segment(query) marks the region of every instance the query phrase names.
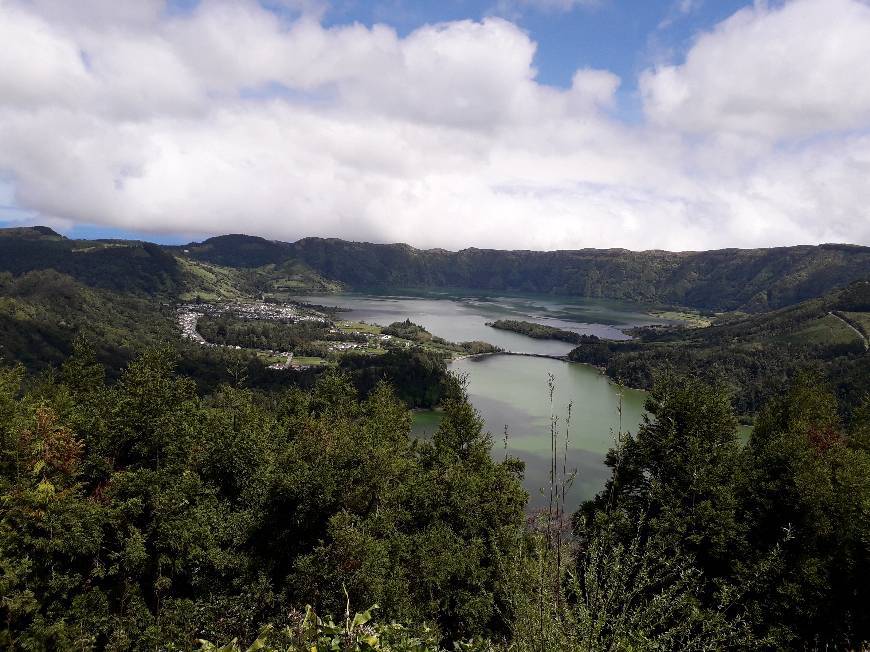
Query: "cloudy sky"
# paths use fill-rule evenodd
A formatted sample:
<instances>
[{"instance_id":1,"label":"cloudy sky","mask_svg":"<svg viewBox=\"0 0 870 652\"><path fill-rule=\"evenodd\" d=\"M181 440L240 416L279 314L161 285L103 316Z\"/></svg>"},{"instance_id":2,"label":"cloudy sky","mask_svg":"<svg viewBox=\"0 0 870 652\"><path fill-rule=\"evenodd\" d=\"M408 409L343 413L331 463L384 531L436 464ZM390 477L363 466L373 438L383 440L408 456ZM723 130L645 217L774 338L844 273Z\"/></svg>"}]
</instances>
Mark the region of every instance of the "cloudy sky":
<instances>
[{"instance_id":1,"label":"cloudy sky","mask_svg":"<svg viewBox=\"0 0 870 652\"><path fill-rule=\"evenodd\" d=\"M183 241L219 233L242 232L287 240L314 235L432 247L698 249L846 242L870 245L870 0L642 0L0 0L0 224L45 223L75 237L135 234L160 241Z\"/></svg>"}]
</instances>

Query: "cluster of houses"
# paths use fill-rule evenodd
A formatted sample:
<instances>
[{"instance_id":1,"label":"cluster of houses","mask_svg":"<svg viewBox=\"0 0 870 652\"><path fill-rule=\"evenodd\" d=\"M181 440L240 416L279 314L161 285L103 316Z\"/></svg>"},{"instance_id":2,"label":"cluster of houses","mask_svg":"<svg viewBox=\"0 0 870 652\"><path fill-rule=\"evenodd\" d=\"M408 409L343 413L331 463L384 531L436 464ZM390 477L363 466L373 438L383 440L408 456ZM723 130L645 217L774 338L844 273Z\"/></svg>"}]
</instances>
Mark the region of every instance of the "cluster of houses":
<instances>
[{"instance_id":1,"label":"cluster of houses","mask_svg":"<svg viewBox=\"0 0 870 652\"><path fill-rule=\"evenodd\" d=\"M198 320L205 315L216 316L230 312L243 319L277 321L292 323L303 321L331 323L327 316L312 310L303 309L294 305L256 302L252 303L224 304L218 305L205 303L187 304L179 306L177 312L178 324L183 337L194 341L203 346L242 349L238 346L222 345L207 342L197 329ZM366 336L368 342L329 342L330 350L344 352L368 347L373 342L386 342L393 338L389 335L358 333ZM263 350L264 353L285 358L282 362L272 364L268 367L275 370L304 369L309 365L293 364L293 352L269 350ZM335 334L343 332L335 328L330 328L329 332Z\"/></svg>"},{"instance_id":2,"label":"cluster of houses","mask_svg":"<svg viewBox=\"0 0 870 652\"><path fill-rule=\"evenodd\" d=\"M183 337L194 341L203 346L218 348L227 348L241 350L240 346L214 344L205 340L197 329L198 320L205 315L218 315L227 312L232 312L244 318L251 319L263 319L293 321L324 321L325 317L303 314L293 306L261 303L251 304L236 304L228 306L216 306L212 304L199 303L182 305L177 310L177 320ZM293 368L293 352L266 350L268 354L284 357L286 361L270 365L269 369L284 370Z\"/></svg>"}]
</instances>

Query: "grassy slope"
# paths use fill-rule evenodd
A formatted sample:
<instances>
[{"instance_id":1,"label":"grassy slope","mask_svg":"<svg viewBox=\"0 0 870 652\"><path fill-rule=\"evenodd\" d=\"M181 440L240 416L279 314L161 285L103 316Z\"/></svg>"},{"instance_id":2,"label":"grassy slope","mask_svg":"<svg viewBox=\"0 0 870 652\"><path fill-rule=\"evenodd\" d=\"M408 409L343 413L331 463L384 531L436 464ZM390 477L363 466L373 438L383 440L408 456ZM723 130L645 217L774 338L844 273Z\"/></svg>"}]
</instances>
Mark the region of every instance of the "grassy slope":
<instances>
[{"instance_id":1,"label":"grassy slope","mask_svg":"<svg viewBox=\"0 0 870 652\"><path fill-rule=\"evenodd\" d=\"M843 311L861 324L870 322L870 282L864 281L790 307L758 315L734 313L723 315L707 328L656 328L636 329L636 341L602 343L579 347L572 355L577 360L606 364L609 375L632 386L649 387L654 380L670 369L725 378L734 388L738 409L745 414L752 414L770 394L775 392L784 379L802 369L813 369L827 377L852 404L870 391L870 356L864 348L863 338L830 312Z\"/></svg>"}]
</instances>

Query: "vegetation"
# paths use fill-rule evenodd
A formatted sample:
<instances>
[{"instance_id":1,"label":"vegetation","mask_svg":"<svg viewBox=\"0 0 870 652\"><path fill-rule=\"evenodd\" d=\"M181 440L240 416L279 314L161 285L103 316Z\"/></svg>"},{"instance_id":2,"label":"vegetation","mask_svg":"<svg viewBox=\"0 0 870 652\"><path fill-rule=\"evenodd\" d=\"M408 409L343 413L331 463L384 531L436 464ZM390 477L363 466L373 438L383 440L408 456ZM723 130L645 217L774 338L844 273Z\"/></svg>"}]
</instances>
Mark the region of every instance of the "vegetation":
<instances>
[{"instance_id":1,"label":"vegetation","mask_svg":"<svg viewBox=\"0 0 870 652\"><path fill-rule=\"evenodd\" d=\"M578 347L569 354L569 359L605 367L609 376L622 383L641 388L651 388L656 379L671 370L725 382L732 390L736 408L741 415L753 415L770 399L776 395L783 378L795 377L801 370L821 373L836 389L846 410L852 409L860 403L867 388L866 378L870 377L870 362L861 333L835 315L841 312L851 315L851 321L870 312L870 282L863 281L816 299L776 311L759 315L734 314L721 316L711 327L690 329L658 327L635 329L636 340L622 342L608 341L592 336L583 336Z\"/></svg>"},{"instance_id":2,"label":"vegetation","mask_svg":"<svg viewBox=\"0 0 870 652\"><path fill-rule=\"evenodd\" d=\"M457 384L443 404L445 418L431 444L409 438L410 413L385 383L361 401L346 377L323 375L310 393L294 390L268 396L225 386L206 398L198 398L192 380L174 375L169 351L152 351L130 364L116 385L107 385L91 351L81 345L58 376L25 384L22 367L6 367L0 377L0 432L2 436L2 512L0 516L0 563L3 567L3 647L147 649L170 642L186 647L205 634L218 639L251 638L266 621L282 627L290 608L309 602L319 611L341 613L345 586L355 603L380 604L388 617L432 624L440 634L455 638L506 633L510 614L507 609L513 545L522 534L524 497L516 462L492 462L488 438Z\"/></svg>"},{"instance_id":3,"label":"vegetation","mask_svg":"<svg viewBox=\"0 0 870 652\"><path fill-rule=\"evenodd\" d=\"M346 375L322 374L310 390L294 388L266 393L224 386L201 398L191 380L174 374L171 352L153 349L129 365L116 384L108 384L92 350L80 341L57 375L27 379L20 365L0 370L0 545L3 645L14 648L149 649L170 644L189 650L197 639L254 641L267 623L273 628L256 643L280 649L329 649L338 639L361 650L435 650L475 638L468 649L508 648L515 650L858 648L870 639L870 594L862 580L870 570L870 523L863 516L870 493L870 401L844 427L834 398L816 378L800 378L765 409L746 448L739 444L728 394L697 379L662 381L649 398L649 418L636 435L621 434L607 460L613 475L604 490L575 515L569 538L563 495L571 474L558 470L559 422L553 421L554 460L549 512L526 524L518 461L491 459L489 437L456 380L444 386L444 417L431 443L411 440L407 408L388 384L380 381L363 400ZM381 626L348 616L339 624L300 610L307 603L318 613L348 613L350 604L381 604Z\"/></svg>"},{"instance_id":4,"label":"vegetation","mask_svg":"<svg viewBox=\"0 0 870 652\"><path fill-rule=\"evenodd\" d=\"M766 407L746 448L738 444L727 393L707 386L696 379L664 381L652 394L647 406L651 417L635 436L626 436L607 458L613 474L607 486L577 514L574 525L581 543L605 533L616 538L624 548L655 546L656 558L667 563L673 555L691 565L698 584L694 596L707 624L729 617L744 647L751 641L763 649L861 649L870 636L870 593L861 578L870 570L869 521L856 516L866 508L870 487L863 479L870 470L870 452L861 434L867 426L864 416L854 420L850 430L841 425L834 396L814 377L799 377L789 390ZM737 641L720 644L733 650Z\"/></svg>"},{"instance_id":5,"label":"vegetation","mask_svg":"<svg viewBox=\"0 0 870 652\"><path fill-rule=\"evenodd\" d=\"M155 302L135 296L125 295L88 287L51 269L26 273L16 277L0 272L0 356L21 362L34 372L58 365L71 353L77 334L87 335L96 345L97 358L109 367L109 374L114 376L144 347L169 338L173 329L172 313Z\"/></svg>"},{"instance_id":6,"label":"vegetation","mask_svg":"<svg viewBox=\"0 0 870 652\"><path fill-rule=\"evenodd\" d=\"M383 380L390 382L395 389L397 395L411 408L434 408L441 403L449 387L450 383L444 358L437 353L420 348L406 349L396 348L374 358L363 354L349 354L342 357L339 364L340 368L348 373L358 391L363 395L367 395Z\"/></svg>"},{"instance_id":7,"label":"vegetation","mask_svg":"<svg viewBox=\"0 0 870 652\"><path fill-rule=\"evenodd\" d=\"M863 282L765 314L720 314L708 328L640 328L634 341L616 343L581 335L571 358L605 366L610 376L650 388L647 417L635 434L616 432L607 485L573 515L564 498L574 476L565 461L568 425L553 415L547 510L528 514L522 465L507 449L497 455L459 380L446 373L447 357L491 350L484 342L451 344L407 320L388 326L245 318L231 312L202 316L199 326L213 347L179 338L174 303L193 288L226 297L274 289L301 246L253 240L236 252L234 235L185 252L134 243L69 241L44 228L0 234L0 250L8 252L0 278L0 644L4 649L213 650L509 651L866 649L870 642L870 404L867 340L870 282ZM767 303L786 302L845 274L863 248L775 249L752 269L759 279L777 264L783 276L767 285ZM406 272L437 280L429 256L452 260L460 279L490 259L497 284L550 280L532 252L413 252L419 259ZM315 351L331 356L330 367L287 372L267 369L269 350ZM409 407L436 406L443 414L431 442L411 437ZM738 272L694 267L692 281L657 293L701 291ZM661 264L645 277L650 284L675 256L700 266L698 255L648 253ZM384 348L337 355L329 346L364 339ZM758 415L746 445L736 438L737 413ZM408 249L386 247L390 257L377 274L405 260ZM560 252L545 260L582 260L596 252ZM524 281L498 260L532 265ZM369 245L329 242L329 250L368 251ZM722 301L740 301L744 289L729 289ZM587 289L614 288L606 274ZM816 273L821 255L831 274ZM608 252L614 265L628 253ZM362 273L375 263L362 256ZM351 605L372 608L354 615Z\"/></svg>"},{"instance_id":8,"label":"vegetation","mask_svg":"<svg viewBox=\"0 0 870 652\"><path fill-rule=\"evenodd\" d=\"M206 315L198 319L197 330L208 342L228 346L238 346L248 349L287 351L295 352L305 348L314 341L360 341L360 337L356 337L351 333L330 333L330 327L328 323L313 321L300 321L293 323L283 323L275 321L239 318L231 314L224 314L217 316Z\"/></svg>"},{"instance_id":9,"label":"vegetation","mask_svg":"<svg viewBox=\"0 0 870 652\"><path fill-rule=\"evenodd\" d=\"M487 323L488 326L498 329L505 330L521 334L536 339L550 339L563 341L576 344L581 342L583 336L576 332L526 321L510 320L498 320L494 322Z\"/></svg>"},{"instance_id":10,"label":"vegetation","mask_svg":"<svg viewBox=\"0 0 870 652\"><path fill-rule=\"evenodd\" d=\"M158 294L190 300L199 296L206 300L255 296L285 299L300 293L335 291L342 288L463 288L494 291L513 291L623 300L649 304L688 306L710 310L741 310L756 312L792 305L866 277L870 261L870 248L848 245L797 246L771 249L688 252L597 250L542 252L468 249L458 252L417 250L404 244L384 245L309 238L290 244L241 235L226 235L177 248L130 241L71 241L42 226L31 229L0 229L0 270L17 274L50 267L92 287L151 295Z\"/></svg>"},{"instance_id":11,"label":"vegetation","mask_svg":"<svg viewBox=\"0 0 870 652\"><path fill-rule=\"evenodd\" d=\"M420 343L432 342L432 335L424 328L414 323L408 319L403 322L395 322L381 329L381 333Z\"/></svg>"},{"instance_id":12,"label":"vegetation","mask_svg":"<svg viewBox=\"0 0 870 652\"><path fill-rule=\"evenodd\" d=\"M287 254L327 277L356 288L464 288L493 291L509 291L624 300L640 303L687 306L712 310L742 310L757 312L787 306L825 293L866 277L870 264L870 248L847 245L802 246L767 249L690 252L595 250L541 252L468 249L457 252L438 250L418 250L403 244L380 245L328 239L308 238L287 246Z\"/></svg>"}]
</instances>

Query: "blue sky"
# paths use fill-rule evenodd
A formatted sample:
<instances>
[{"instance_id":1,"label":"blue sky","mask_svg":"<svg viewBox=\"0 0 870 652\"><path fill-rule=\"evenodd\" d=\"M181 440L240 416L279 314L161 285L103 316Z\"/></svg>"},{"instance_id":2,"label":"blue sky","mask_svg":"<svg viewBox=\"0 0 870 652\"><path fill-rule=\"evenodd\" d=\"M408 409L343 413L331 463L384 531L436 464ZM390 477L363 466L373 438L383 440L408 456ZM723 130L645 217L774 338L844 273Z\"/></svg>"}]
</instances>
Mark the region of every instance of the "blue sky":
<instances>
[{"instance_id":1,"label":"blue sky","mask_svg":"<svg viewBox=\"0 0 870 652\"><path fill-rule=\"evenodd\" d=\"M695 249L842 242L870 244L870 186L866 185L870 132L870 0L163 0L58 2L54 0L3 0L0 8L0 225L44 223L73 237L126 237L178 243L234 231L285 240L321 236L438 247Z\"/></svg>"},{"instance_id":2,"label":"blue sky","mask_svg":"<svg viewBox=\"0 0 870 652\"><path fill-rule=\"evenodd\" d=\"M491 0L349 0L335 4L325 15L325 23L338 24L357 21L367 25L386 22L405 35L424 24L467 19L479 20L491 15L502 16L515 22L528 32L538 46L535 62L541 83L567 87L575 70L584 67L607 69L619 75L628 91L634 91L637 75L642 69L683 52L697 32L711 27L741 8L753 4L744 0L602 0L589 6L576 6L567 10L535 3L509 2L500 4Z\"/></svg>"}]
</instances>

